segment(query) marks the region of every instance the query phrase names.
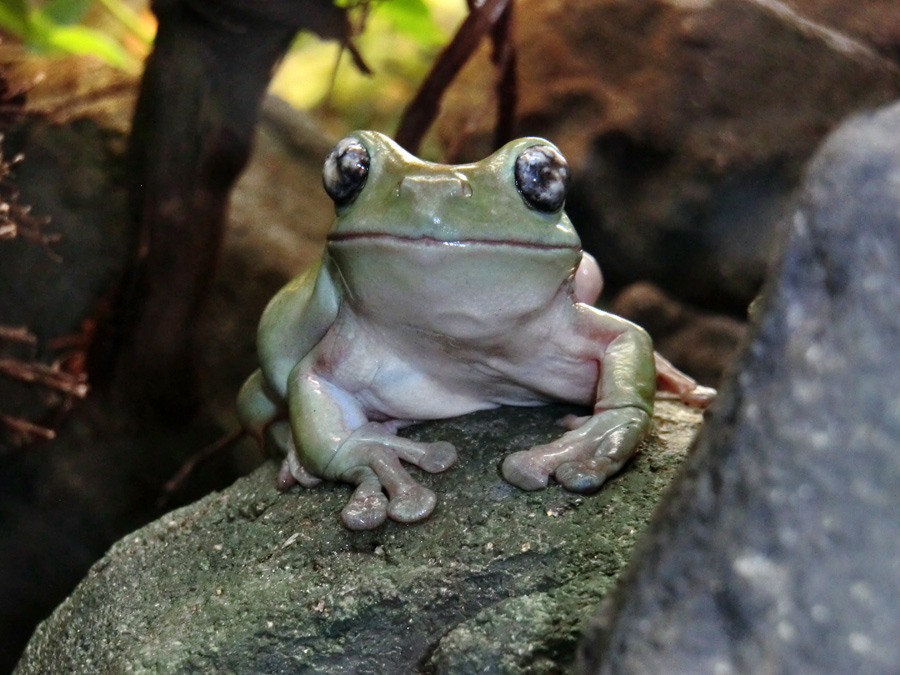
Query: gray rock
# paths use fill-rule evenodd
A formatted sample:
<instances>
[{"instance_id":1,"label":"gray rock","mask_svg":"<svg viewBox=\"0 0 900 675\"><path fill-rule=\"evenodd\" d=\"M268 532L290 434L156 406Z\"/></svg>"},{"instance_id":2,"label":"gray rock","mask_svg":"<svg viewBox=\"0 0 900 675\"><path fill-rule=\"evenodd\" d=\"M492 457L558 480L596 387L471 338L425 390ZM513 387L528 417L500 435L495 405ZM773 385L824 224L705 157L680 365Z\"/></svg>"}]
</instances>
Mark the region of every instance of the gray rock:
<instances>
[{"instance_id":1,"label":"gray rock","mask_svg":"<svg viewBox=\"0 0 900 675\"><path fill-rule=\"evenodd\" d=\"M342 528L337 515L350 493L346 486L323 485L311 490L281 494L275 490L276 464L270 463L232 487L168 515L118 542L60 608L38 629L15 672L19 674L123 672L140 673L560 673L572 666L581 620L591 615L627 558L661 493L675 472L702 416L674 402L659 401L654 430L636 461L595 496L582 497L554 487L528 494L501 481L497 465L505 452L549 439L561 431L552 424L562 408L508 408L422 426L410 432L419 439L445 438L459 445L461 463L441 475L420 478L440 495L438 509L428 521L414 527L389 523L378 531L355 533Z\"/></svg>"},{"instance_id":2,"label":"gray rock","mask_svg":"<svg viewBox=\"0 0 900 675\"><path fill-rule=\"evenodd\" d=\"M851 112L892 101L900 92L896 66L862 41L841 33L842 24L819 24L804 15L822 0L796 0L795 11L779 0L520 0L514 20L514 37L518 50L518 107L514 135L541 135L555 142L569 161L574 182L565 206L587 249L597 257L610 289L647 279L682 300L742 313L762 284L774 246L771 226L788 213L805 164L827 133ZM443 140L468 160L486 156L494 126L493 71L486 50L467 66L445 99L436 129ZM848 29L863 16L854 8L880 3L831 0L832 13L811 15L831 20L844 15ZM890 13L883 6L882 25Z\"/></svg>"},{"instance_id":3,"label":"gray rock","mask_svg":"<svg viewBox=\"0 0 900 675\"><path fill-rule=\"evenodd\" d=\"M790 239L738 372L728 382L679 480L651 527L642 549L610 607L597 619L582 650L582 673L897 673L900 664L900 394L900 133L900 104L855 119L830 137L812 164L791 226Z\"/></svg>"}]
</instances>

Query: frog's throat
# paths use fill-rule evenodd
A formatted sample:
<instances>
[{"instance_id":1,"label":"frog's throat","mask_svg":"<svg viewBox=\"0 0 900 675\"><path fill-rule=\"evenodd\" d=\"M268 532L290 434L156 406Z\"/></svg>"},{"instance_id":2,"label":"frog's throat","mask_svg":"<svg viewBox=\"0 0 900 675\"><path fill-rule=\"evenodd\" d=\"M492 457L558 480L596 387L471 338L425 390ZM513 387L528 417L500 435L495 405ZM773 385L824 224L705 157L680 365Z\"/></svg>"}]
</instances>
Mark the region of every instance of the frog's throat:
<instances>
[{"instance_id":1,"label":"frog's throat","mask_svg":"<svg viewBox=\"0 0 900 675\"><path fill-rule=\"evenodd\" d=\"M521 248L545 250L563 250L580 251L581 247L577 245L550 244L531 242L523 240L509 240L469 238L457 240L445 240L425 235L415 236L410 236L382 233L354 232L356 233L331 233L326 237L329 243L371 240L388 242L393 241L430 246L463 246L478 245Z\"/></svg>"}]
</instances>

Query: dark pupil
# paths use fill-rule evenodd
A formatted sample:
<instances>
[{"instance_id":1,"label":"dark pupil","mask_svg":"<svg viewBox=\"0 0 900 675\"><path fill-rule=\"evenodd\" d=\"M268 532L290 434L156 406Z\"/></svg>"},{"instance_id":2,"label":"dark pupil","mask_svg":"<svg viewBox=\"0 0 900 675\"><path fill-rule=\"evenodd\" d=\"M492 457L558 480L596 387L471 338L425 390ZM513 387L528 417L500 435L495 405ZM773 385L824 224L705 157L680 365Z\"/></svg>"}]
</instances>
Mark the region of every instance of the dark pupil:
<instances>
[{"instance_id":1,"label":"dark pupil","mask_svg":"<svg viewBox=\"0 0 900 675\"><path fill-rule=\"evenodd\" d=\"M523 151L516 160L515 173L517 187L529 206L541 211L554 212L561 208L565 200L568 180L568 170L564 158L552 148L547 146L536 146Z\"/></svg>"},{"instance_id":2,"label":"dark pupil","mask_svg":"<svg viewBox=\"0 0 900 675\"><path fill-rule=\"evenodd\" d=\"M326 190L337 205L343 205L352 201L362 188L366 180L369 167L369 154L363 145L354 139L346 139L338 143L326 161L325 173L323 177Z\"/></svg>"}]
</instances>

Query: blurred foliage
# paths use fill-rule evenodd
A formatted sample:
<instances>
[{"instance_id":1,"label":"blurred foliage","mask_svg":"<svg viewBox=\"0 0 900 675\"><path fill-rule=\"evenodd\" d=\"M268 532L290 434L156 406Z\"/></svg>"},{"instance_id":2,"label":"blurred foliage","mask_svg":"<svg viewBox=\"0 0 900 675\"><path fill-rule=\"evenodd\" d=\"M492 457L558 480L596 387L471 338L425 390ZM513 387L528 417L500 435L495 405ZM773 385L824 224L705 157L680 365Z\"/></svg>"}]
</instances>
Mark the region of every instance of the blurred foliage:
<instances>
[{"instance_id":1,"label":"blurred foliage","mask_svg":"<svg viewBox=\"0 0 900 675\"><path fill-rule=\"evenodd\" d=\"M300 33L272 81L271 91L301 109L311 112L335 136L356 128L373 128L393 134L401 114L438 55L468 13L465 0L334 0L348 10L353 28L353 43L373 73L361 73L344 47L335 41L325 41L310 33ZM0 32L6 38L13 37L38 52L60 51L94 55L115 66L137 75L151 46L156 26L146 0L0 0Z\"/></svg>"},{"instance_id":2,"label":"blurred foliage","mask_svg":"<svg viewBox=\"0 0 900 675\"><path fill-rule=\"evenodd\" d=\"M31 49L43 52L64 52L93 55L114 66L133 73L140 72L142 59L148 51L154 32L152 16L145 10L140 14L124 0L49 0L42 2L27 0L0 0L0 29L7 36L15 37Z\"/></svg>"},{"instance_id":3,"label":"blurred foliage","mask_svg":"<svg viewBox=\"0 0 900 675\"><path fill-rule=\"evenodd\" d=\"M284 60L272 83L271 91L299 108L311 111L330 132L340 135L352 129L367 128L393 133L405 106L411 99L441 50L449 40L468 12L465 0L378 0L366 3L342 2L349 8L354 29L353 42L372 71L369 76L355 67L350 56L338 43L319 40L315 35L301 34Z\"/></svg>"}]
</instances>

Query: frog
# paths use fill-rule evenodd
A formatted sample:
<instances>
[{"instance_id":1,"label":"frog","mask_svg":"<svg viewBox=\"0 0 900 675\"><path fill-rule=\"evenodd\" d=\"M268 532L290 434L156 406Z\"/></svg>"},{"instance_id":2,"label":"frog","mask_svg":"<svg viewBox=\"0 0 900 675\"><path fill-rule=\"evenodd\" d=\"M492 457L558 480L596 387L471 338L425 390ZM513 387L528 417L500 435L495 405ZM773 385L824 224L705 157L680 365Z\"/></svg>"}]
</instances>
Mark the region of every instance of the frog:
<instances>
[{"instance_id":1,"label":"frog","mask_svg":"<svg viewBox=\"0 0 900 675\"><path fill-rule=\"evenodd\" d=\"M413 477L407 464L432 474L445 471L457 461L457 448L447 441L420 442L397 434L402 428L424 421L450 418L502 406L539 406L561 401L589 412L560 420L566 431L555 441L510 453L501 463L504 480L526 491L545 488L552 478L565 489L586 495L595 492L633 457L650 428L657 388L693 405L706 406L715 395L657 354L645 329L593 306L604 284L596 260L585 252L564 207L571 174L560 149L545 139L530 136L511 141L482 161L451 166L419 159L378 131L356 131L339 141L324 161L323 184L336 209L321 259L282 288L264 309L256 338L260 366L240 389L237 408L241 424L261 444L270 444L283 458L277 487L313 487L324 481L347 482L354 488L339 517L350 530L371 530L386 522L415 523L431 516L438 497Z\"/></svg>"}]
</instances>

